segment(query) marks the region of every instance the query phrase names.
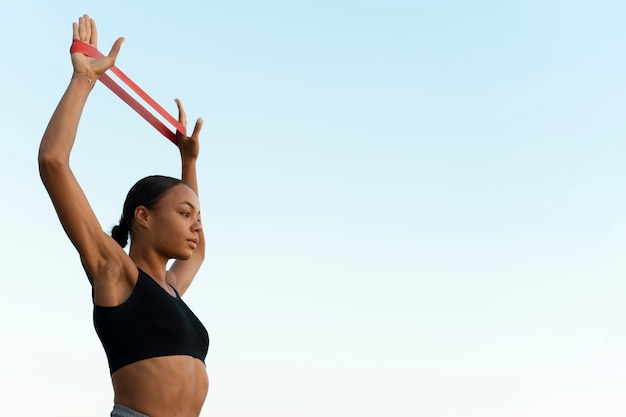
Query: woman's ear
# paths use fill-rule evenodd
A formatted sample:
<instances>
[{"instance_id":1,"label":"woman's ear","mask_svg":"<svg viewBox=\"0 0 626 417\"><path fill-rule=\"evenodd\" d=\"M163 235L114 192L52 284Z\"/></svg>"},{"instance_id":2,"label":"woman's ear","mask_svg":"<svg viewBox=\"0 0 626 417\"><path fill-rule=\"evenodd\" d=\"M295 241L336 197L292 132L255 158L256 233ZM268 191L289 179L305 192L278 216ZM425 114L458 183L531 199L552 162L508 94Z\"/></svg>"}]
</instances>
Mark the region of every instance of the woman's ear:
<instances>
[{"instance_id":1,"label":"woman's ear","mask_svg":"<svg viewBox=\"0 0 626 417\"><path fill-rule=\"evenodd\" d=\"M139 206L135 208L134 215L134 221L137 226L141 228L147 228L148 226L150 215L149 210L144 206Z\"/></svg>"}]
</instances>

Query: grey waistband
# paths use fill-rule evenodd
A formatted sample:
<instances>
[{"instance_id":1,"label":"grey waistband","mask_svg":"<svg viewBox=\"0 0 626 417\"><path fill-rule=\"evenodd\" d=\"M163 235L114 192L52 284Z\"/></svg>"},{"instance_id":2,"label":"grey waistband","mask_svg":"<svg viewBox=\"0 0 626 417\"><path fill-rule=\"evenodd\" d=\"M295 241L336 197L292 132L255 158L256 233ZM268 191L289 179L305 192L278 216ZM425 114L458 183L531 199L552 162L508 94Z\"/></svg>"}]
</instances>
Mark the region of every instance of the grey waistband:
<instances>
[{"instance_id":1,"label":"grey waistband","mask_svg":"<svg viewBox=\"0 0 626 417\"><path fill-rule=\"evenodd\" d=\"M111 417L150 417L146 415L129 408L122 405L118 405L116 404L113 409L111 413Z\"/></svg>"}]
</instances>

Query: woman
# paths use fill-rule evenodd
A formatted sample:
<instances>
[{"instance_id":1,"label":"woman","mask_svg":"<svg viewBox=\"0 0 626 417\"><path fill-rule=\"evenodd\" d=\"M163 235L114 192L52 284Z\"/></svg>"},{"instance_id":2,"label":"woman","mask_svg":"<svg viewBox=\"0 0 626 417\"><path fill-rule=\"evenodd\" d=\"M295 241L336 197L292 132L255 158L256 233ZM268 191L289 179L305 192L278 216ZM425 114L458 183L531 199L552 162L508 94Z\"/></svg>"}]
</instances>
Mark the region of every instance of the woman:
<instances>
[{"instance_id":1,"label":"woman","mask_svg":"<svg viewBox=\"0 0 626 417\"><path fill-rule=\"evenodd\" d=\"M69 158L84 105L98 77L114 64L124 39L118 38L107 57L94 59L75 52L71 57L74 71L70 82L54 113L42 138L39 153L40 174L64 229L80 256L82 264L93 288L94 324L107 354L115 396L112 417L148 416L153 417L198 417L208 390L208 379L204 362L209 343L207 331L180 298L190 285L203 260L205 244L200 218L196 172L196 164L202 120L198 118L191 138L178 133L177 139L182 161L182 181L169 177L153 176L142 179L129 191L119 225L112 230L112 237L104 233L87 199L70 169ZM96 47L97 35L95 22L85 14L73 27L73 37ZM179 122L186 126L186 115L178 99ZM129 234L131 241L128 255L123 249ZM167 264L170 259L176 259L168 271Z\"/></svg>"}]
</instances>

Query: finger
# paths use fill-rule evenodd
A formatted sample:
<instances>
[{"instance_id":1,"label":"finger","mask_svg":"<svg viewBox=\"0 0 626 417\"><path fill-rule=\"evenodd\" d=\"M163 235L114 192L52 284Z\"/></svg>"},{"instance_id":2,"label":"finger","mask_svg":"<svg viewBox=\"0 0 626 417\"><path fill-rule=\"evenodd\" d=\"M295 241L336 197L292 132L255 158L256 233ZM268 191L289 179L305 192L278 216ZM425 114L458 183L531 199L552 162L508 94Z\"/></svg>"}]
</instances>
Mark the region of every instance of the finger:
<instances>
[{"instance_id":1,"label":"finger","mask_svg":"<svg viewBox=\"0 0 626 417\"><path fill-rule=\"evenodd\" d=\"M73 39L76 40L80 40L79 33L79 28L78 23L74 22L72 25L73 31Z\"/></svg>"},{"instance_id":2,"label":"finger","mask_svg":"<svg viewBox=\"0 0 626 417\"><path fill-rule=\"evenodd\" d=\"M85 27L85 18L80 16L78 26L79 26L78 30L79 36L79 40L84 41L85 39L86 30Z\"/></svg>"},{"instance_id":3,"label":"finger","mask_svg":"<svg viewBox=\"0 0 626 417\"><path fill-rule=\"evenodd\" d=\"M197 139L199 138L199 136L201 129L203 125L203 120L202 118L198 118L195 124L193 132L191 136L192 138Z\"/></svg>"},{"instance_id":4,"label":"finger","mask_svg":"<svg viewBox=\"0 0 626 417\"><path fill-rule=\"evenodd\" d=\"M125 39L126 38L120 37L114 42L108 55L108 57L113 59L113 61L115 61L123 43Z\"/></svg>"},{"instance_id":5,"label":"finger","mask_svg":"<svg viewBox=\"0 0 626 417\"><path fill-rule=\"evenodd\" d=\"M187 127L187 121L186 114L183 107L182 103L179 99L175 99L178 108L179 116L179 122L185 127Z\"/></svg>"},{"instance_id":6,"label":"finger","mask_svg":"<svg viewBox=\"0 0 626 417\"><path fill-rule=\"evenodd\" d=\"M91 43L91 19L86 13L84 16L85 36L85 42L92 44Z\"/></svg>"},{"instance_id":7,"label":"finger","mask_svg":"<svg viewBox=\"0 0 626 417\"><path fill-rule=\"evenodd\" d=\"M97 44L98 38L97 29L95 20L91 19L90 18L91 24L91 44L95 47L97 48Z\"/></svg>"}]
</instances>

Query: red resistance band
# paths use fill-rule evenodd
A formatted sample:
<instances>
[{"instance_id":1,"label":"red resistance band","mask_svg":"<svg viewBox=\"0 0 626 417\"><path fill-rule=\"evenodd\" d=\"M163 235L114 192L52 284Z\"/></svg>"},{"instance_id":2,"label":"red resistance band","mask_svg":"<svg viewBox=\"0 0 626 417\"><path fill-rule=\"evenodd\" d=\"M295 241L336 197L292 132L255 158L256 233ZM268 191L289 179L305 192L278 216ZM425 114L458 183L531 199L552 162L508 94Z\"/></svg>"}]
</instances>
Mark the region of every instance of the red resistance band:
<instances>
[{"instance_id":1,"label":"red resistance band","mask_svg":"<svg viewBox=\"0 0 626 417\"><path fill-rule=\"evenodd\" d=\"M105 72L99 76L99 80L147 121L168 139L175 144L177 144L176 133L171 130L165 125L110 77ZM115 65L109 69L115 74L140 97L154 109L180 132L186 136L186 128L165 110L136 84L120 70ZM105 56L94 47L75 38L70 49L70 53L81 53L89 57L100 58Z\"/></svg>"}]
</instances>

